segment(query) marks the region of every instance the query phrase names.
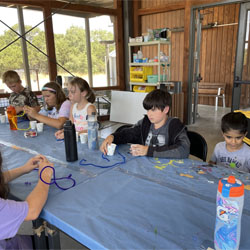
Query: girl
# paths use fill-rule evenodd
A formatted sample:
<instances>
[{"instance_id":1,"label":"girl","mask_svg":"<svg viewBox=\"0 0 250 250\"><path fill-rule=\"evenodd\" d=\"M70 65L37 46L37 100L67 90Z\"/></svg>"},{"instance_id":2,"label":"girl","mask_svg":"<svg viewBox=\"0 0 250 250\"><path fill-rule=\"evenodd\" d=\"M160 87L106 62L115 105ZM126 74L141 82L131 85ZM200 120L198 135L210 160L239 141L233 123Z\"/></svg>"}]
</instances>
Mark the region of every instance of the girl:
<instances>
[{"instance_id":1,"label":"girl","mask_svg":"<svg viewBox=\"0 0 250 250\"><path fill-rule=\"evenodd\" d=\"M24 107L24 111L31 117L36 120L40 122L56 128L61 129L66 120L69 118L71 104L69 100L67 100L65 95L61 87L58 83L54 82L50 82L46 84L45 84L42 89L42 94L44 98L46 105L46 107L42 108L40 112L38 113L34 108L26 106Z\"/></svg>"},{"instance_id":2,"label":"girl","mask_svg":"<svg viewBox=\"0 0 250 250\"><path fill-rule=\"evenodd\" d=\"M89 86L87 82L83 79L79 77L75 77L70 81L69 86L69 98L72 103L71 109L70 112L70 118L71 122L75 124L76 131L81 132L79 133L86 132L87 132L87 128L88 128L86 116L91 115L94 111L96 114L96 110L95 105L91 104L95 102L95 95L92 90ZM63 139L64 135L63 130L60 130L55 133L56 138L59 139Z\"/></svg>"},{"instance_id":3,"label":"girl","mask_svg":"<svg viewBox=\"0 0 250 250\"><path fill-rule=\"evenodd\" d=\"M24 220L28 221L36 219L39 215L47 199L49 189L49 185L42 182L39 177L36 187L33 190L28 196L25 201L18 201L10 200L6 199L8 194L8 188L7 183L16 178L33 170L34 168L39 167L38 173L40 177L40 173L45 166L49 166L53 167L53 164L48 161L44 156L40 155L32 158L25 164L21 167L16 168L8 171L2 172L2 158L0 152L0 222L0 249L33 249L31 237L23 235L16 235L17 231ZM50 184L51 178L53 173L51 168L47 168L43 170L42 176L43 180Z\"/></svg>"}]
</instances>

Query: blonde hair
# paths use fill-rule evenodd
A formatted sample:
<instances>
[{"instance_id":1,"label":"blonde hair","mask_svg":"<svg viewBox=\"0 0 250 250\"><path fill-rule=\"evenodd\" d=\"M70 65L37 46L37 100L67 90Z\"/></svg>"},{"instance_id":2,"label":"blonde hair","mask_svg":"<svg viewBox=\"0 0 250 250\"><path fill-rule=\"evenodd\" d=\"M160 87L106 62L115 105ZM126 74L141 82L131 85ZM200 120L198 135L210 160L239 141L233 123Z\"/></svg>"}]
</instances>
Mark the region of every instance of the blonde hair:
<instances>
[{"instance_id":1,"label":"blonde hair","mask_svg":"<svg viewBox=\"0 0 250 250\"><path fill-rule=\"evenodd\" d=\"M79 88L81 92L86 91L87 91L87 93L86 98L88 102L93 103L95 102L95 95L93 91L90 87L87 81L82 78L78 77L75 77L68 83L72 86L76 86L76 84Z\"/></svg>"},{"instance_id":2,"label":"blonde hair","mask_svg":"<svg viewBox=\"0 0 250 250\"><path fill-rule=\"evenodd\" d=\"M47 83L43 86L42 91L48 91L54 94L55 94L56 98L56 104L55 106L57 110L59 110L62 104L66 99L66 97L61 87L58 83L54 82L49 82Z\"/></svg>"},{"instance_id":3,"label":"blonde hair","mask_svg":"<svg viewBox=\"0 0 250 250\"><path fill-rule=\"evenodd\" d=\"M16 71L10 70L8 71L7 71L3 74L2 79L3 83L9 84L10 83L16 83L21 81L20 77Z\"/></svg>"}]
</instances>

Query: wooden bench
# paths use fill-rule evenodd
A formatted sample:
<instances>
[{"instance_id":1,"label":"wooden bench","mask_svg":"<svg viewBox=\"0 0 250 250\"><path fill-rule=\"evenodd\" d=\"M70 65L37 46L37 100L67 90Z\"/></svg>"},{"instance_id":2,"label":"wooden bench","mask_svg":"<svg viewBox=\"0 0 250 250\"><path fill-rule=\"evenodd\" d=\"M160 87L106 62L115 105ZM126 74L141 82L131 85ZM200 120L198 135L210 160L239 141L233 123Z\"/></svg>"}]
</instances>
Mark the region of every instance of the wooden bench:
<instances>
[{"instance_id":1,"label":"wooden bench","mask_svg":"<svg viewBox=\"0 0 250 250\"><path fill-rule=\"evenodd\" d=\"M223 104L224 109L225 107L225 95L226 83L214 83L204 82L200 82L198 86L198 95L201 97L215 97L215 110L219 109L218 108L218 98L222 98Z\"/></svg>"}]
</instances>

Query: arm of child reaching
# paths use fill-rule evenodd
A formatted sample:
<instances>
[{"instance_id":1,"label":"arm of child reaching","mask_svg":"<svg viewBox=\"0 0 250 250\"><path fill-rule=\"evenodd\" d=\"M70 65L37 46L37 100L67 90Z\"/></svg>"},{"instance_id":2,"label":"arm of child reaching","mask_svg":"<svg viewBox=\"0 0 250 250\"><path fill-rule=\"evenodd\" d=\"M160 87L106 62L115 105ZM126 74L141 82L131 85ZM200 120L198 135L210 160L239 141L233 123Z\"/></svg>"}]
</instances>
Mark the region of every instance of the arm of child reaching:
<instances>
[{"instance_id":1,"label":"arm of child reaching","mask_svg":"<svg viewBox=\"0 0 250 250\"><path fill-rule=\"evenodd\" d=\"M57 118L51 118L38 113L35 109L36 108L28 107L30 106L25 106L24 109L28 116L32 117L34 119L38 120L40 122L52 127L54 127L58 129L61 129L68 118L66 117L60 117L56 119Z\"/></svg>"},{"instance_id":2,"label":"arm of child reaching","mask_svg":"<svg viewBox=\"0 0 250 250\"><path fill-rule=\"evenodd\" d=\"M37 155L26 162L23 166L13 169L6 171L2 174L4 174L4 179L5 183L7 183L15 179L20 176L28 173L39 166L39 164L37 164L41 161L45 161L43 160L46 159L43 155Z\"/></svg>"},{"instance_id":3,"label":"arm of child reaching","mask_svg":"<svg viewBox=\"0 0 250 250\"><path fill-rule=\"evenodd\" d=\"M44 206L48 196L49 186L51 186L45 183L50 183L53 173L53 169L52 171L53 164L51 163L45 158L44 160L39 163L39 169L38 173L39 177L38 182L36 186L26 199L29 208L28 213L25 219L26 221L31 220L35 220L39 215L43 207ZM43 170L41 178L43 179L43 182L40 178L40 174ZM51 167L46 167L49 166Z\"/></svg>"},{"instance_id":4,"label":"arm of child reaching","mask_svg":"<svg viewBox=\"0 0 250 250\"><path fill-rule=\"evenodd\" d=\"M55 133L56 140L57 139L59 140L64 139L64 131L65 130L61 129L59 130ZM74 122L74 121L72 113L73 106L72 104L70 108L69 119L70 119L73 124Z\"/></svg>"},{"instance_id":5,"label":"arm of child reaching","mask_svg":"<svg viewBox=\"0 0 250 250\"><path fill-rule=\"evenodd\" d=\"M61 129L59 130L55 133L56 140L57 139L59 140L64 139L64 129Z\"/></svg>"},{"instance_id":6,"label":"arm of child reaching","mask_svg":"<svg viewBox=\"0 0 250 250\"><path fill-rule=\"evenodd\" d=\"M113 135L109 135L103 142L100 147L100 151L104 153L106 156L107 152L107 146L111 144L113 142L114 138L114 137Z\"/></svg>"}]
</instances>

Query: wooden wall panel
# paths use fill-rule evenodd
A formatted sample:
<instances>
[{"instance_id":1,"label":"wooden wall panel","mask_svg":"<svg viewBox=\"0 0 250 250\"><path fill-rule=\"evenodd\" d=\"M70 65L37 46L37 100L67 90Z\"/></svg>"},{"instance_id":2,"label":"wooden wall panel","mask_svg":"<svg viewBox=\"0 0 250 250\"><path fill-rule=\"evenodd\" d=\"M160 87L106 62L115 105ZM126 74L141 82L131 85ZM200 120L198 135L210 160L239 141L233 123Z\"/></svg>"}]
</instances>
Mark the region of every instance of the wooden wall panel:
<instances>
[{"instance_id":1,"label":"wooden wall panel","mask_svg":"<svg viewBox=\"0 0 250 250\"><path fill-rule=\"evenodd\" d=\"M184 10L176 10L178 11L173 11L162 13L150 15L142 16L142 33L146 33L149 29L166 28L177 28L184 27ZM172 44L172 48L171 52L172 56L171 69L171 79L169 80L176 81L182 81L183 73L184 38L184 32L172 32L171 40ZM154 58L157 54L157 46L143 46L143 55L150 58ZM168 56L168 46L162 46L162 51ZM165 0L161 0L161 2L158 1L159 4L162 4L166 2ZM154 69L154 73L156 73L156 66Z\"/></svg>"},{"instance_id":2,"label":"wooden wall panel","mask_svg":"<svg viewBox=\"0 0 250 250\"><path fill-rule=\"evenodd\" d=\"M231 106L232 91L234 72L238 25L226 25L229 24L238 23L239 9L240 4L229 4L220 6L202 9L201 12L204 16L201 42L200 61L200 72L204 82L216 82L227 83L226 96L226 106ZM144 15L142 17L142 32L147 32L148 27L151 29L169 27L167 28L184 28L185 9L170 11L158 14ZM172 44L171 80L176 81L182 81L183 77L184 35L183 30L178 32L172 32L171 40ZM184 3L182 0L141 0L141 8L144 9L157 8L157 6L165 6L168 4ZM199 98L199 103L204 104L214 105L215 101L214 98L204 97ZM151 58L157 54L157 48L145 48L145 53ZM207 27L213 23L217 23L218 27ZM219 100L219 105L222 105L221 100ZM163 51L167 54L166 50Z\"/></svg>"},{"instance_id":3,"label":"wooden wall panel","mask_svg":"<svg viewBox=\"0 0 250 250\"><path fill-rule=\"evenodd\" d=\"M233 81L236 50L237 36L238 25L226 25L229 24L238 23L239 9L239 4L231 4L212 8L207 8L200 12L204 15L203 26L205 27L210 24L217 22L218 26L210 28L203 28L202 31L201 45L200 66L200 72L204 82L216 82L227 83L226 94L226 106L231 106L231 101ZM215 101L214 98L204 97L199 97L199 103L202 104L214 105ZM219 105L222 105L222 100L218 100L220 101Z\"/></svg>"}]
</instances>

